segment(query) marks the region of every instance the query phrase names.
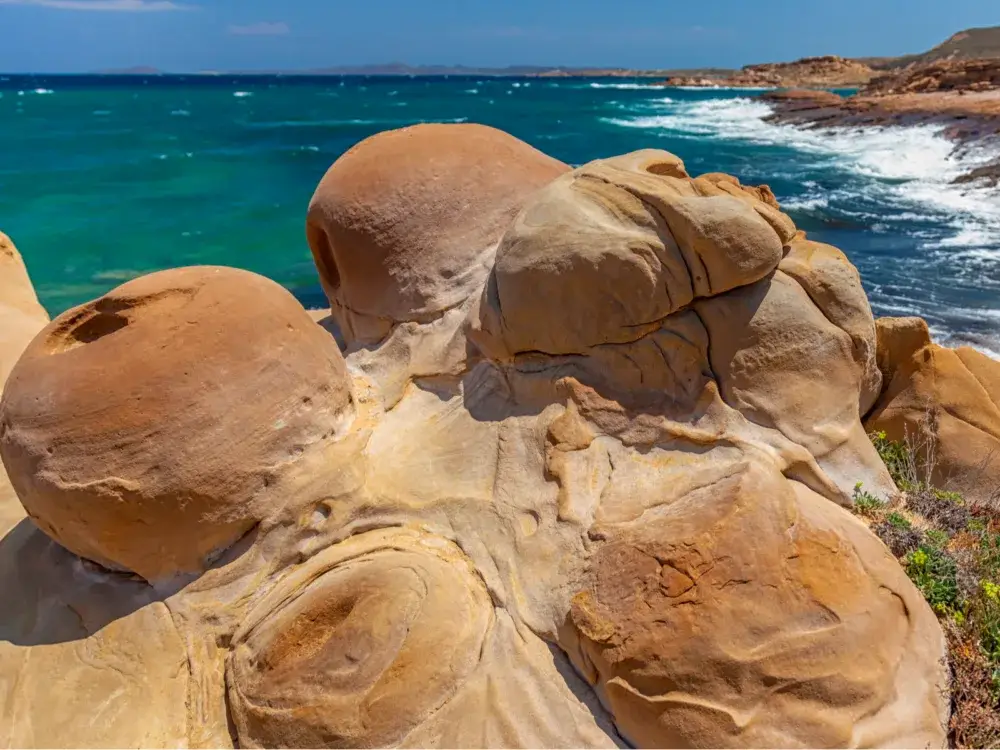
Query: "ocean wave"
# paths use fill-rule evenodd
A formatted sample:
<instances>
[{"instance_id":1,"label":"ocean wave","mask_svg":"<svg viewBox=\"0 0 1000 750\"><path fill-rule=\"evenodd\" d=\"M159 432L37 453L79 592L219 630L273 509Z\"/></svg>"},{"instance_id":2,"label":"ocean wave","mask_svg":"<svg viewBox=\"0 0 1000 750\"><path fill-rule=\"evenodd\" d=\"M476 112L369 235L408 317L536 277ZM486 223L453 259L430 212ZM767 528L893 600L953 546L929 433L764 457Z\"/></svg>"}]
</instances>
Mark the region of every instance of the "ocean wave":
<instances>
[{"instance_id":1,"label":"ocean wave","mask_svg":"<svg viewBox=\"0 0 1000 750\"><path fill-rule=\"evenodd\" d=\"M254 96L252 92L242 91L233 92L233 96L237 98L245 98Z\"/></svg>"},{"instance_id":2,"label":"ocean wave","mask_svg":"<svg viewBox=\"0 0 1000 750\"><path fill-rule=\"evenodd\" d=\"M759 92L775 90L778 87L751 87L723 86L716 85L712 86L671 86L670 88L687 91L734 91Z\"/></svg>"},{"instance_id":3,"label":"ocean wave","mask_svg":"<svg viewBox=\"0 0 1000 750\"><path fill-rule=\"evenodd\" d=\"M627 83L599 83L593 82L588 84L588 88L597 89L637 90L662 90L663 86L649 84Z\"/></svg>"},{"instance_id":4,"label":"ocean wave","mask_svg":"<svg viewBox=\"0 0 1000 750\"><path fill-rule=\"evenodd\" d=\"M37 88L30 92L39 95L51 95L55 93L53 90L44 88Z\"/></svg>"},{"instance_id":5,"label":"ocean wave","mask_svg":"<svg viewBox=\"0 0 1000 750\"><path fill-rule=\"evenodd\" d=\"M464 93L474 94L478 94L479 93L479 89L475 88L465 89Z\"/></svg>"},{"instance_id":6,"label":"ocean wave","mask_svg":"<svg viewBox=\"0 0 1000 750\"><path fill-rule=\"evenodd\" d=\"M747 142L764 146L789 148L812 157L813 167L841 172L858 179L852 180L851 195L880 206L879 221L922 221L932 214L934 219L953 229L947 236L928 239L924 247L934 249L973 247L1000 248L1000 193L977 186L951 184L955 178L990 160L1000 158L1000 151L985 148L959 149L934 126L847 128L817 130L763 121L773 112L769 105L743 97L697 101L666 107L663 114L603 119L610 124L678 135L694 135L701 138ZM828 191L811 190L806 196L786 203L786 207L808 211L823 208L822 202L848 198Z\"/></svg>"},{"instance_id":7,"label":"ocean wave","mask_svg":"<svg viewBox=\"0 0 1000 750\"><path fill-rule=\"evenodd\" d=\"M179 110L174 110L170 112L171 116L183 117L187 117L191 115L190 111L182 109L177 109Z\"/></svg>"}]
</instances>

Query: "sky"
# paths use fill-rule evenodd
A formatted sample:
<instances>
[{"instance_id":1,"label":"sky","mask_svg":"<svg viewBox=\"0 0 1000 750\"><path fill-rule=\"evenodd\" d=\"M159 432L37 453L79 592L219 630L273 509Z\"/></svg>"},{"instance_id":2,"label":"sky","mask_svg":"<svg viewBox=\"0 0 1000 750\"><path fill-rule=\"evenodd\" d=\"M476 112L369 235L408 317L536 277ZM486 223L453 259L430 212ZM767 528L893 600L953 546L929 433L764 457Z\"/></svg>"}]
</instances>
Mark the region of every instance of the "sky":
<instances>
[{"instance_id":1,"label":"sky","mask_svg":"<svg viewBox=\"0 0 1000 750\"><path fill-rule=\"evenodd\" d=\"M85 72L145 65L168 71L299 69L396 61L421 64L596 66L648 68L729 67L815 55L886 56L926 51L961 28L1000 25L999 0L657 0L299 0L0 0L0 72Z\"/></svg>"}]
</instances>

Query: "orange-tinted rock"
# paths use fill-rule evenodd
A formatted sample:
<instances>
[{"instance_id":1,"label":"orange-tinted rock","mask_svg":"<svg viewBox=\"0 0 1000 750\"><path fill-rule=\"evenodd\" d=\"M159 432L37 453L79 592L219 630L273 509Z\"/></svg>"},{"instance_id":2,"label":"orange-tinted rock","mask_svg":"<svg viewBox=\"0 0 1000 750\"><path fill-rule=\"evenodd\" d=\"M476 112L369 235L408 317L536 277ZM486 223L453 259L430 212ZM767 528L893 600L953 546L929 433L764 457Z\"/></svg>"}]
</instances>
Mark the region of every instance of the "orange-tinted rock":
<instances>
[{"instance_id":1,"label":"orange-tinted rock","mask_svg":"<svg viewBox=\"0 0 1000 750\"><path fill-rule=\"evenodd\" d=\"M670 78L665 84L669 86L700 87L805 87L831 88L866 84L875 72L867 65L861 62L830 55L826 56L806 58L786 63L768 63L745 66L742 70L728 77L710 78L699 76L691 77L679 76Z\"/></svg>"},{"instance_id":2,"label":"orange-tinted rock","mask_svg":"<svg viewBox=\"0 0 1000 750\"><path fill-rule=\"evenodd\" d=\"M950 349L932 343L924 321L917 318L884 318L877 321L879 366L883 369L886 387L866 423L870 431L885 431L891 440L909 441L928 474L917 479L931 481L937 486L959 491L970 500L1000 504L1000 363L969 347Z\"/></svg>"},{"instance_id":3,"label":"orange-tinted rock","mask_svg":"<svg viewBox=\"0 0 1000 750\"><path fill-rule=\"evenodd\" d=\"M23 262L16 248L7 236L0 232L0 392L10 371L28 343L49 320L48 315L39 303Z\"/></svg>"},{"instance_id":4,"label":"orange-tinted rock","mask_svg":"<svg viewBox=\"0 0 1000 750\"><path fill-rule=\"evenodd\" d=\"M151 580L200 571L217 555L249 530L281 501L270 488L275 476L312 446L330 438L351 414L351 398L343 360L332 338L318 327L287 291L261 276L229 268L195 267L157 273L131 281L101 298L60 315L33 341L12 373L0 403L0 453L21 502L43 530L73 552L113 568L129 570Z\"/></svg>"},{"instance_id":5,"label":"orange-tinted rock","mask_svg":"<svg viewBox=\"0 0 1000 750\"><path fill-rule=\"evenodd\" d=\"M528 196L569 168L506 133L482 125L464 124L428 124L380 133L360 143L338 159L321 182L310 205L307 227L309 243L327 295L348 341L380 341L396 322L424 320L464 301L480 286L492 263L495 245Z\"/></svg>"},{"instance_id":6,"label":"orange-tinted rock","mask_svg":"<svg viewBox=\"0 0 1000 750\"><path fill-rule=\"evenodd\" d=\"M933 613L884 546L854 516L757 466L696 492L640 524L601 531L608 540L592 559L589 584L575 597L564 639L576 666L598 689L624 737L637 747L926 747L941 744L948 708L937 691L945 679L944 640Z\"/></svg>"}]
</instances>

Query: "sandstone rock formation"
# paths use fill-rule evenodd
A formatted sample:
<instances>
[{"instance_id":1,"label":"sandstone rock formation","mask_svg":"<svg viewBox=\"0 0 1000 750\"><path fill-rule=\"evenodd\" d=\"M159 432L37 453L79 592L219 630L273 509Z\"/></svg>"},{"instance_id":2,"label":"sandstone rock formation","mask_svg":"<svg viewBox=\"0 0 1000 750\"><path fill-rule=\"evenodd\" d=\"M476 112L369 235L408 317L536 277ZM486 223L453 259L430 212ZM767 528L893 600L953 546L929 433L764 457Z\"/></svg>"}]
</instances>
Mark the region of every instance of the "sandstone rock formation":
<instances>
[{"instance_id":1,"label":"sandstone rock formation","mask_svg":"<svg viewBox=\"0 0 1000 750\"><path fill-rule=\"evenodd\" d=\"M859 61L832 56L826 56L805 58L793 62L781 63L769 63L746 66L734 75L716 78L700 76L678 76L670 78L664 85L691 87L768 87L826 88L853 87L869 83L875 73L869 66Z\"/></svg>"},{"instance_id":2,"label":"sandstone rock formation","mask_svg":"<svg viewBox=\"0 0 1000 750\"><path fill-rule=\"evenodd\" d=\"M307 234L322 283L343 332L352 342L373 343L380 341L396 323L410 321L425 322L456 306L481 284L487 273L496 243L529 194L569 168L501 131L475 124L429 124L380 133L360 143L343 155L322 180L310 205Z\"/></svg>"},{"instance_id":3,"label":"sandstone rock formation","mask_svg":"<svg viewBox=\"0 0 1000 750\"><path fill-rule=\"evenodd\" d=\"M983 59L979 60L948 60L910 66L878 76L861 89L862 95L876 95L954 91L987 91L1000 89L1000 59Z\"/></svg>"},{"instance_id":4,"label":"sandstone rock formation","mask_svg":"<svg viewBox=\"0 0 1000 750\"><path fill-rule=\"evenodd\" d=\"M24 349L41 328L49 321L48 315L39 303L27 274L24 264L15 246L6 235L0 233L0 391L14 364Z\"/></svg>"},{"instance_id":5,"label":"sandstone rock formation","mask_svg":"<svg viewBox=\"0 0 1000 750\"><path fill-rule=\"evenodd\" d=\"M523 164L527 147L476 129L459 129L422 152L427 164L451 164L445 150L474 153L471 143L506 143L516 157L500 179L509 202L480 226L462 213L457 184L481 208L492 190L449 165L425 196L411 182L422 167L379 171L379 186L334 165L334 195L365 195L364 201L318 198L309 216L314 249L329 246L340 280L333 289L330 263L318 262L350 346L345 369L328 334L275 288L249 273L194 268L141 279L52 323L19 363L0 407L0 452L42 530L84 555L76 558L26 519L0 541L0 606L17 616L0 621L0 743L21 746L459 747L942 746L949 709L943 636L932 612L881 543L847 511L856 481L886 494L892 483L859 422L881 391L874 322L855 270L836 249L806 240L766 191L718 174L690 178L679 158L647 150L566 171L533 155L549 179ZM117 330L55 354L89 316L126 318ZM138 490L111 498L99 491L108 475L134 482ZM43 420L42 388L57 381L67 390ZM375 212L378 195L412 208L406 215ZM268 476L268 487L242 484L246 475ZM433 233L429 217L447 217L447 231ZM136 570L157 585L94 563ZM157 574L203 570L197 577L162 579ZM190 554L211 537L214 555ZM424 139L408 130L383 138ZM122 525L127 510L145 526ZM155 546L158 563L137 553Z\"/></svg>"},{"instance_id":6,"label":"sandstone rock formation","mask_svg":"<svg viewBox=\"0 0 1000 750\"><path fill-rule=\"evenodd\" d=\"M948 349L932 343L926 323L918 318L884 318L878 320L878 359L886 380L886 388L867 421L869 429L885 431L892 440L908 440L916 450L922 463L932 463L929 479L937 486L959 491L970 500L989 503L1000 509L1000 364L971 348Z\"/></svg>"},{"instance_id":7,"label":"sandstone rock formation","mask_svg":"<svg viewBox=\"0 0 1000 750\"><path fill-rule=\"evenodd\" d=\"M265 278L227 268L187 268L149 275L124 284L101 299L61 314L32 342L11 374L0 403L0 449L15 488L30 516L65 548L112 569L135 572L150 581L203 570L212 556L245 534L280 501L270 488L278 473L319 442L334 439L352 410L343 359L333 342L312 321L288 292Z\"/></svg>"}]
</instances>

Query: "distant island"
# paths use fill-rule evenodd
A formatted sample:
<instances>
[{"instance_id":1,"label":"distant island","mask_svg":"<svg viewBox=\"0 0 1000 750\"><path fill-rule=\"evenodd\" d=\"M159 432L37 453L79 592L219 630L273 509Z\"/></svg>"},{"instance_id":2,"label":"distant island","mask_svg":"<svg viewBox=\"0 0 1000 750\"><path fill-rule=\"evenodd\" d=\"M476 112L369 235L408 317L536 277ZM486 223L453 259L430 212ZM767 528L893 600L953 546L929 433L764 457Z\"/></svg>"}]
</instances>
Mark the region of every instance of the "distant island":
<instances>
[{"instance_id":1,"label":"distant island","mask_svg":"<svg viewBox=\"0 0 1000 750\"><path fill-rule=\"evenodd\" d=\"M678 79L682 85L793 86L827 87L865 85L879 73L937 62L950 62L1000 57L1000 26L963 30L927 52L894 57L841 58L830 54L788 62L776 62L748 65L739 70L721 67L668 69L644 69L589 66L556 66L514 65L503 67L486 67L459 65L414 65L398 62L357 65L339 65L310 69L202 70L197 75L378 76L473 76L496 77L596 77ZM174 73L147 66L92 71L99 75L170 75Z\"/></svg>"},{"instance_id":2,"label":"distant island","mask_svg":"<svg viewBox=\"0 0 1000 750\"><path fill-rule=\"evenodd\" d=\"M680 75L697 75L720 77L736 73L735 69L721 68L687 69L665 69L645 70L641 69L561 66L508 66L499 68L456 65L411 65L400 61L381 64L332 66L314 69L211 70L198 71L196 75L217 76L283 75L290 76L457 76L562 78L563 77L668 78ZM170 75L174 73L147 66L136 66L127 68L98 70L92 73L96 75Z\"/></svg>"}]
</instances>

